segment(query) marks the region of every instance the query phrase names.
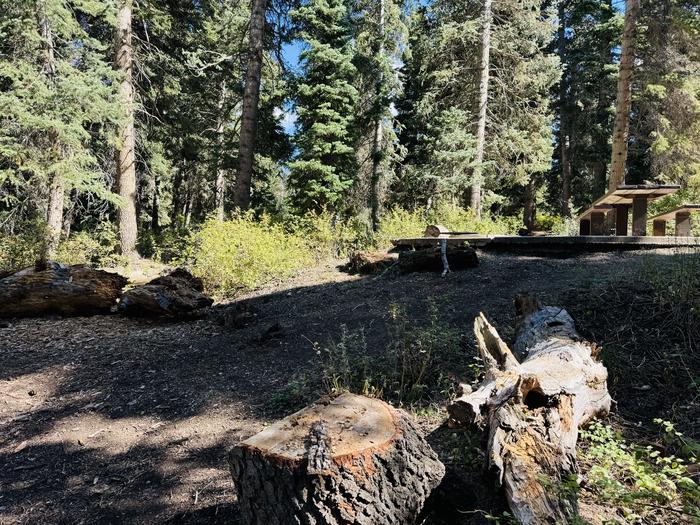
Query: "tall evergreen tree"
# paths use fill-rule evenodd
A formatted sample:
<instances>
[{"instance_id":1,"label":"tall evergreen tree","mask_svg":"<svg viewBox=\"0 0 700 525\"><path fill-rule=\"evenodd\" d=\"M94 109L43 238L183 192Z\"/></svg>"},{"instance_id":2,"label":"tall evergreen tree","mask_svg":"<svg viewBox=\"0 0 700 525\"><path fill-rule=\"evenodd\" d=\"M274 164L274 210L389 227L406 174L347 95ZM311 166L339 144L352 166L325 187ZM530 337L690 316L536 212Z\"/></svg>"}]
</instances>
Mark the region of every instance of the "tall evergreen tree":
<instances>
[{"instance_id":1,"label":"tall evergreen tree","mask_svg":"<svg viewBox=\"0 0 700 525\"><path fill-rule=\"evenodd\" d=\"M357 71L352 62L351 31L348 5L342 0L312 0L296 10L292 16L299 26L300 36L307 46L301 54L303 72L297 90L297 109L299 121L299 132L297 137L298 155L290 167L289 185L292 190L291 200L295 208L301 211L328 208L337 209L342 207L341 199L354 181L356 172L354 116L353 112L357 106L358 94L353 84Z\"/></svg>"},{"instance_id":2,"label":"tall evergreen tree","mask_svg":"<svg viewBox=\"0 0 700 525\"><path fill-rule=\"evenodd\" d=\"M73 190L95 194L101 198L112 199L106 181L108 168L98 157L90 142L97 138L108 142L113 140L111 133L120 115L114 88L114 74L107 55L109 46L93 37L90 32L94 26L114 24L115 14L110 4L88 0L75 4L61 0L4 2L0 17L0 186L13 189L16 205L20 205L26 195L49 225L47 242L49 258L55 254L63 226L64 200L66 193Z\"/></svg>"}]
</instances>

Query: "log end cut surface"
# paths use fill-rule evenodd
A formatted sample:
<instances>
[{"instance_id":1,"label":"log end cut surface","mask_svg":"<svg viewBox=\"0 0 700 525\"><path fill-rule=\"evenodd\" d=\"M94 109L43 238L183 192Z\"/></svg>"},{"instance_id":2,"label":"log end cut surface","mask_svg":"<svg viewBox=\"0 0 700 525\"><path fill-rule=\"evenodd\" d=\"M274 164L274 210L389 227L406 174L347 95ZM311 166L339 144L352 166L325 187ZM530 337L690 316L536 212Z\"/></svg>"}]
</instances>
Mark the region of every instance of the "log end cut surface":
<instances>
[{"instance_id":1,"label":"log end cut surface","mask_svg":"<svg viewBox=\"0 0 700 525\"><path fill-rule=\"evenodd\" d=\"M303 460L307 454L309 429L317 420L326 422L326 436L332 444L332 458L337 459L345 456L359 454L368 449L378 449L393 441L397 430L396 423L390 408L381 401L351 394L345 394L333 400L308 407L272 425L258 434L243 442L243 446L256 449L266 454L292 461Z\"/></svg>"}]
</instances>

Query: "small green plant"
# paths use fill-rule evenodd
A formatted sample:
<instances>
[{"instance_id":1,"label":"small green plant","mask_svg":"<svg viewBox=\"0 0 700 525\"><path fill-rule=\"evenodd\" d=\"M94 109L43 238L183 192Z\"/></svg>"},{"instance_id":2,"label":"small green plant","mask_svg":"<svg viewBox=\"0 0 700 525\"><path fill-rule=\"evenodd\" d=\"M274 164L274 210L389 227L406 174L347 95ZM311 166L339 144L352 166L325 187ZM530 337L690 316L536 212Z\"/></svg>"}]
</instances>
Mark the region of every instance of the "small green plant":
<instances>
[{"instance_id":1,"label":"small green plant","mask_svg":"<svg viewBox=\"0 0 700 525\"><path fill-rule=\"evenodd\" d=\"M66 240L61 243L56 257L57 261L67 265L82 264L104 267L113 267L123 263L123 259L118 253L118 237L116 228L110 222L101 222L93 229L89 231L81 231L73 234Z\"/></svg>"},{"instance_id":2,"label":"small green plant","mask_svg":"<svg viewBox=\"0 0 700 525\"><path fill-rule=\"evenodd\" d=\"M0 273L10 273L35 264L36 261L40 259L45 250L46 228L46 222L37 220L26 223L20 229L19 233L11 235L4 232L0 232Z\"/></svg>"},{"instance_id":3,"label":"small green plant","mask_svg":"<svg viewBox=\"0 0 700 525\"><path fill-rule=\"evenodd\" d=\"M684 461L674 456L666 456L653 446L642 446L628 443L611 427L595 421L585 430L581 431L583 461L589 465L587 476L587 489L595 494L598 499L616 505L622 514L620 523L668 523L668 515L662 517L663 512L700 521L700 489L695 481L688 475Z\"/></svg>"}]
</instances>

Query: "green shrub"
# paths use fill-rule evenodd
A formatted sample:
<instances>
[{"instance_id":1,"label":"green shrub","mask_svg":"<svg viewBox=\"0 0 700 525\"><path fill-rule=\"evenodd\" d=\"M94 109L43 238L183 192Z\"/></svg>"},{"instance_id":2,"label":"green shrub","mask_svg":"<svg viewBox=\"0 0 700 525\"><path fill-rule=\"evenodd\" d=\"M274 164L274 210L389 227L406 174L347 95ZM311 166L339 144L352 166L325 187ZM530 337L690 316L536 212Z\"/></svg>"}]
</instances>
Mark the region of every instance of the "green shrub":
<instances>
[{"instance_id":1,"label":"green shrub","mask_svg":"<svg viewBox=\"0 0 700 525\"><path fill-rule=\"evenodd\" d=\"M0 273L10 273L34 265L36 261L40 259L45 250L46 228L46 223L42 221L34 221L24 225L21 229L21 233L13 235L4 233L0 233Z\"/></svg>"},{"instance_id":2,"label":"green shrub","mask_svg":"<svg viewBox=\"0 0 700 525\"><path fill-rule=\"evenodd\" d=\"M296 236L303 237L307 242L320 257L344 257L355 251L368 248L373 245L372 232L368 225L359 218L342 219L327 212L315 213L311 212L303 216L286 216L279 220L284 226L285 230Z\"/></svg>"},{"instance_id":3,"label":"green shrub","mask_svg":"<svg viewBox=\"0 0 700 525\"><path fill-rule=\"evenodd\" d=\"M165 264L182 265L186 263L190 255L193 230L177 224L163 229L159 232L148 230L140 234L138 242L138 249L141 256L153 259Z\"/></svg>"},{"instance_id":4,"label":"green shrub","mask_svg":"<svg viewBox=\"0 0 700 525\"><path fill-rule=\"evenodd\" d=\"M581 432L583 462L588 465L586 489L594 493L598 501L608 502L620 508L623 514L621 523L669 523L669 519L674 520L683 515L694 520L700 520L700 486L689 477L683 460L674 456L667 456L654 447L627 443L611 427L595 421L589 428Z\"/></svg>"},{"instance_id":5,"label":"green shrub","mask_svg":"<svg viewBox=\"0 0 700 525\"><path fill-rule=\"evenodd\" d=\"M386 212L382 218L379 230L376 234L374 242L377 248L384 249L392 247L391 241L394 239L415 237L420 236L424 233L427 223L423 213L419 210L411 211L396 208Z\"/></svg>"},{"instance_id":6,"label":"green shrub","mask_svg":"<svg viewBox=\"0 0 700 525\"><path fill-rule=\"evenodd\" d=\"M101 267L113 267L123 263L123 259L118 253L119 242L116 227L108 222L101 222L91 231L76 232L60 244L56 257L57 262L69 265L78 264L83 264Z\"/></svg>"},{"instance_id":7,"label":"green shrub","mask_svg":"<svg viewBox=\"0 0 700 525\"><path fill-rule=\"evenodd\" d=\"M453 231L470 232L484 234L515 234L522 226L522 220L518 217L504 217L492 216L488 213L484 213L481 219L477 220L472 210L462 208L458 206L448 205L444 205L433 209L428 214L428 218L427 223L434 224L441 224Z\"/></svg>"},{"instance_id":8,"label":"green shrub","mask_svg":"<svg viewBox=\"0 0 700 525\"><path fill-rule=\"evenodd\" d=\"M314 262L314 255L308 244L299 236L287 233L280 225L273 224L267 216L258 221L249 213L226 221L210 220L206 221L200 230L193 234L191 252L193 273L204 280L205 284L210 291L218 295L234 294L239 291L253 289L267 283L291 277L298 271Z\"/></svg>"}]
</instances>

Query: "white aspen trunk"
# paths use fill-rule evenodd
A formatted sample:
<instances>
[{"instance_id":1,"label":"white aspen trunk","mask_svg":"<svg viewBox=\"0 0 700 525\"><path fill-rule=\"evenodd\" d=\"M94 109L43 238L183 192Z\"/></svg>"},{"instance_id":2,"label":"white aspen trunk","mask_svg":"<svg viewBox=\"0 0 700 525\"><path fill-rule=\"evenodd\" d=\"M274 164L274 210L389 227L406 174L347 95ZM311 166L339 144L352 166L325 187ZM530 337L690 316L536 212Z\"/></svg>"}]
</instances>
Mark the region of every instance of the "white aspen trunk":
<instances>
[{"instance_id":1,"label":"white aspen trunk","mask_svg":"<svg viewBox=\"0 0 700 525\"><path fill-rule=\"evenodd\" d=\"M239 142L239 161L234 194L234 206L240 210L246 210L250 207L252 174L257 133L257 126L262 64L263 58L264 32L266 5L266 0L252 0L249 39L249 58L244 91Z\"/></svg>"},{"instance_id":2,"label":"white aspen trunk","mask_svg":"<svg viewBox=\"0 0 700 525\"><path fill-rule=\"evenodd\" d=\"M490 59L492 12L492 0L484 0L481 55L480 66L479 96L476 154L474 159L476 166L473 172L473 182L471 188L470 205L477 218L481 219L482 209L482 184L483 170L481 165L484 159L487 114L490 71Z\"/></svg>"},{"instance_id":3,"label":"white aspen trunk","mask_svg":"<svg viewBox=\"0 0 700 525\"><path fill-rule=\"evenodd\" d=\"M561 174L561 209L563 217L571 217L571 213L569 202L571 195L571 190L572 168L570 154L570 127L568 115L568 84L565 70L564 69L560 83L560 114L559 131ZM565 3L562 1L559 5L558 51L562 68L566 62L566 20Z\"/></svg>"},{"instance_id":4,"label":"white aspen trunk","mask_svg":"<svg viewBox=\"0 0 700 525\"><path fill-rule=\"evenodd\" d=\"M610 191L614 190L625 182L625 173L627 157L631 106L632 102L632 82L634 71L634 65L637 41L637 23L640 13L640 0L626 0L625 9L625 20L618 80L616 114L612 147L611 169L608 187Z\"/></svg>"},{"instance_id":5,"label":"white aspen trunk","mask_svg":"<svg viewBox=\"0 0 700 525\"><path fill-rule=\"evenodd\" d=\"M59 246L63 224L63 218L65 183L60 173L54 173L51 178L47 212L47 227L44 252L42 256L45 262L55 257ZM51 84L55 83L57 73L55 59L55 48L54 39L47 13L44 9L40 15L39 24L39 29L43 43L44 56L43 67L43 72L47 77ZM49 137L51 147L56 154L60 155L60 149L54 132L50 132Z\"/></svg>"},{"instance_id":6,"label":"white aspen trunk","mask_svg":"<svg viewBox=\"0 0 700 525\"><path fill-rule=\"evenodd\" d=\"M217 219L223 221L225 209L226 173L223 163L224 137L225 128L227 120L225 113L225 103L227 92L226 80L221 83L221 93L218 107L219 113L216 134L217 132L217 172L215 188L215 209Z\"/></svg>"},{"instance_id":7,"label":"white aspen trunk","mask_svg":"<svg viewBox=\"0 0 700 525\"><path fill-rule=\"evenodd\" d=\"M133 66L132 43L132 0L121 0L118 8L115 41L115 65L122 75L118 93L125 110L125 117L120 130L120 137L121 145L116 154L116 191L123 201L117 210L117 218L121 250L122 254L131 257L137 256L136 251L137 230L135 144L134 111Z\"/></svg>"}]
</instances>

